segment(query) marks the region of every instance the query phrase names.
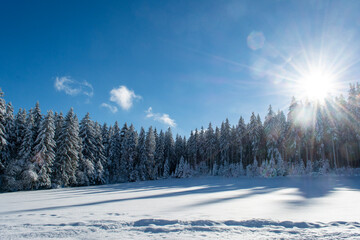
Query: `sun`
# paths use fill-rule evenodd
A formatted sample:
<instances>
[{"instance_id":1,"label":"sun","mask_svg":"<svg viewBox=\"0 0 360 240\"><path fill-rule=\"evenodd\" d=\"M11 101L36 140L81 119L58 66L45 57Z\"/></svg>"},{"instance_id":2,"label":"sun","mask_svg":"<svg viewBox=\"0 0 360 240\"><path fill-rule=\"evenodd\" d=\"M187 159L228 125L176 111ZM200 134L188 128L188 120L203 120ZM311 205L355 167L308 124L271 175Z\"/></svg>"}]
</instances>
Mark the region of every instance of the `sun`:
<instances>
[{"instance_id":1,"label":"sun","mask_svg":"<svg viewBox=\"0 0 360 240\"><path fill-rule=\"evenodd\" d=\"M328 96L336 90L334 86L335 80L335 75L331 73L331 72L319 67L316 67L311 69L306 73L302 75L298 81L298 89L302 97L310 100L317 101L322 101Z\"/></svg>"}]
</instances>

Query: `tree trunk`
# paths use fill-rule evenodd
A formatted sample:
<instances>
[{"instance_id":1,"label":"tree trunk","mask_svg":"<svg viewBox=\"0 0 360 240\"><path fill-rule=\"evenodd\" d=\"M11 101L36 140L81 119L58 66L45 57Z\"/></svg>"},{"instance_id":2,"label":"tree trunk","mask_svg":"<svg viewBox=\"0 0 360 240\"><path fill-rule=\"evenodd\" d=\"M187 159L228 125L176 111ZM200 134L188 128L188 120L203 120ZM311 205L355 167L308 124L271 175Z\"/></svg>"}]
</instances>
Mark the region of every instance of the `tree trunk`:
<instances>
[{"instance_id":1,"label":"tree trunk","mask_svg":"<svg viewBox=\"0 0 360 240\"><path fill-rule=\"evenodd\" d=\"M350 163L349 158L348 147L346 143L346 153L347 163L348 167L350 167Z\"/></svg>"},{"instance_id":2,"label":"tree trunk","mask_svg":"<svg viewBox=\"0 0 360 240\"><path fill-rule=\"evenodd\" d=\"M333 154L334 168L335 170L337 168L336 159L335 150L335 146L333 138L332 140L332 146Z\"/></svg>"},{"instance_id":3,"label":"tree trunk","mask_svg":"<svg viewBox=\"0 0 360 240\"><path fill-rule=\"evenodd\" d=\"M308 157L308 146L305 147L306 160L308 163L309 158Z\"/></svg>"}]
</instances>

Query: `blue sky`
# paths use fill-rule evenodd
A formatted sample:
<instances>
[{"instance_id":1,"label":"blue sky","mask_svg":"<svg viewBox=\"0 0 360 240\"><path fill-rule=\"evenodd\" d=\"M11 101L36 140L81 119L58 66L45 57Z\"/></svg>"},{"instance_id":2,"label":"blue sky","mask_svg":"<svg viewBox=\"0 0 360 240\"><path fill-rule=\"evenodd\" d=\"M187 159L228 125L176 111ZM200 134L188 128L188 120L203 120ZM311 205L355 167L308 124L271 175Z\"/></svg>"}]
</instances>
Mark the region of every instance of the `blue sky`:
<instances>
[{"instance_id":1,"label":"blue sky","mask_svg":"<svg viewBox=\"0 0 360 240\"><path fill-rule=\"evenodd\" d=\"M300 96L297 90L300 76L312 64L322 63L328 71L336 72L338 93L345 90L349 82L355 82L359 72L359 56L360 1L305 1L271 0L257 1L205 1L1 1L0 9L0 86L5 93L5 99L12 102L16 110L20 107L31 108L39 100L42 111L50 110L66 112L73 106L80 120L88 111L93 120L112 124L117 120L121 125L125 122L134 123L135 128L153 126L164 129L171 125L175 133L186 135L193 129L207 126L209 122L219 126L226 117L235 125L241 115L248 121L252 111L264 116L270 103L276 109L286 110L292 95Z\"/></svg>"}]
</instances>

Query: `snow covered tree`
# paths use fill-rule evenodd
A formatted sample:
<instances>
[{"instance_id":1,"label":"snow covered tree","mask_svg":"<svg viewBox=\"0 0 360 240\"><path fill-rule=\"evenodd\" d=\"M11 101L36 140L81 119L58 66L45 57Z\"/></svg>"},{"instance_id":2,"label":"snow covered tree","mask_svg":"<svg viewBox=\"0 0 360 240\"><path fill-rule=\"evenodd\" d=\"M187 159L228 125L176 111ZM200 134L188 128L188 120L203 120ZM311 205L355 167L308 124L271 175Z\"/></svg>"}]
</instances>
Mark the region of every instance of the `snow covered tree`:
<instances>
[{"instance_id":1,"label":"snow covered tree","mask_svg":"<svg viewBox=\"0 0 360 240\"><path fill-rule=\"evenodd\" d=\"M169 164L170 172L171 173L175 171L176 164L174 146L174 141L172 133L170 126L165 133L164 146L164 156L166 160L166 158L169 160Z\"/></svg>"},{"instance_id":2,"label":"snow covered tree","mask_svg":"<svg viewBox=\"0 0 360 240\"><path fill-rule=\"evenodd\" d=\"M104 155L107 160L109 158L110 142L111 135L106 123L105 122L101 128L101 132L102 142L104 149ZM106 168L104 164L105 169L107 169L107 166Z\"/></svg>"},{"instance_id":3,"label":"snow covered tree","mask_svg":"<svg viewBox=\"0 0 360 240\"><path fill-rule=\"evenodd\" d=\"M277 176L277 170L275 164L274 155L273 157L272 155L270 160L266 160L262 162L260 169L260 175L263 177L273 177Z\"/></svg>"},{"instance_id":4,"label":"snow covered tree","mask_svg":"<svg viewBox=\"0 0 360 240\"><path fill-rule=\"evenodd\" d=\"M5 118L3 119L4 123L4 133L6 140L6 145L0 151L0 184L2 179L1 175L4 174L7 167L10 163L16 156L16 152L15 145L16 141L15 126L15 122L13 112L13 108L11 104L12 103L8 103L6 107Z\"/></svg>"},{"instance_id":5,"label":"snow covered tree","mask_svg":"<svg viewBox=\"0 0 360 240\"><path fill-rule=\"evenodd\" d=\"M213 167L216 157L216 139L213 128L211 123L210 122L206 132L205 133L205 160L207 161L208 167L211 169Z\"/></svg>"},{"instance_id":6,"label":"snow covered tree","mask_svg":"<svg viewBox=\"0 0 360 240\"><path fill-rule=\"evenodd\" d=\"M286 161L286 145L287 127L286 118L284 112L279 110L276 116L277 120L278 132L279 130L277 142L278 150L281 156L282 160Z\"/></svg>"},{"instance_id":7,"label":"snow covered tree","mask_svg":"<svg viewBox=\"0 0 360 240\"><path fill-rule=\"evenodd\" d=\"M1 154L7 144L5 128L6 110L6 105L5 101L3 97L3 93L0 88L0 152ZM0 177L3 172L4 172L5 164L3 158L2 158L0 162ZM2 153L1 155L3 155Z\"/></svg>"},{"instance_id":8,"label":"snow covered tree","mask_svg":"<svg viewBox=\"0 0 360 240\"><path fill-rule=\"evenodd\" d=\"M57 147L58 146L60 145L59 141L61 133L62 133L64 122L64 118L62 113L55 113L54 119L55 121L55 130L54 139Z\"/></svg>"},{"instance_id":9,"label":"snow covered tree","mask_svg":"<svg viewBox=\"0 0 360 240\"><path fill-rule=\"evenodd\" d=\"M231 153L230 152L231 140L231 136L229 120L227 118L226 121L222 123L220 133L220 162L224 164L225 162L230 163L230 157Z\"/></svg>"},{"instance_id":10,"label":"snow covered tree","mask_svg":"<svg viewBox=\"0 0 360 240\"><path fill-rule=\"evenodd\" d=\"M287 173L287 165L286 163L281 156L280 152L277 150L276 150L275 154L274 158L275 156L276 166L276 173L277 171L276 175L279 176L285 176Z\"/></svg>"},{"instance_id":11,"label":"snow covered tree","mask_svg":"<svg viewBox=\"0 0 360 240\"><path fill-rule=\"evenodd\" d=\"M96 175L95 171L91 171L90 169L94 169L94 167L97 161L96 157L97 153L97 149L95 141L95 133L94 124L90 119L89 113L87 113L85 117L82 119L80 123L79 136L81 138L82 144L82 156L86 162L87 163L83 166L79 166L80 169L83 168L83 172L82 172L81 176L86 178L89 182L89 184L95 184L96 182ZM87 176L83 176L84 173ZM87 181L84 182L87 184Z\"/></svg>"},{"instance_id":12,"label":"snow covered tree","mask_svg":"<svg viewBox=\"0 0 360 240\"><path fill-rule=\"evenodd\" d=\"M121 142L120 131L117 120L112 129L113 129L113 133L111 136L110 141L109 156L108 160L109 172L109 178L111 183L117 182L119 178L120 171L120 167L121 147Z\"/></svg>"},{"instance_id":13,"label":"snow covered tree","mask_svg":"<svg viewBox=\"0 0 360 240\"><path fill-rule=\"evenodd\" d=\"M186 151L185 146L187 145L183 143L183 138L178 134L177 133L175 140L175 144L174 149L175 153L176 165L178 165L180 160L181 156L185 156L186 155Z\"/></svg>"},{"instance_id":14,"label":"snow covered tree","mask_svg":"<svg viewBox=\"0 0 360 240\"><path fill-rule=\"evenodd\" d=\"M324 120L323 113L320 107L317 107L316 115L315 130L315 142L317 146L317 152L316 159L321 159L323 162L325 159L325 148L323 140L324 140L325 130Z\"/></svg>"},{"instance_id":15,"label":"snow covered tree","mask_svg":"<svg viewBox=\"0 0 360 240\"><path fill-rule=\"evenodd\" d=\"M59 114L55 112L54 118L55 132L54 136L55 146L55 159L53 165L52 173L51 177L51 181L53 186L59 186L55 183L58 181L54 178L58 177L56 175L57 169L54 168L59 165L56 164L59 162L60 155L59 151L60 141L60 136L62 132L64 125L65 121L62 113L60 112Z\"/></svg>"},{"instance_id":16,"label":"snow covered tree","mask_svg":"<svg viewBox=\"0 0 360 240\"><path fill-rule=\"evenodd\" d=\"M322 175L327 175L330 171L330 167L329 160L327 159L325 159L321 161L321 166L319 172Z\"/></svg>"},{"instance_id":17,"label":"snow covered tree","mask_svg":"<svg viewBox=\"0 0 360 240\"><path fill-rule=\"evenodd\" d=\"M148 179L147 172L147 165L146 167L147 159L146 145L145 140L146 136L145 131L143 127L141 127L138 140L137 150L137 154L138 160L136 165L138 165L136 167L139 180L141 180L143 181Z\"/></svg>"},{"instance_id":18,"label":"snow covered tree","mask_svg":"<svg viewBox=\"0 0 360 240\"><path fill-rule=\"evenodd\" d=\"M306 164L305 173L310 176L313 172L313 164L311 160L307 160Z\"/></svg>"},{"instance_id":19,"label":"snow covered tree","mask_svg":"<svg viewBox=\"0 0 360 240\"><path fill-rule=\"evenodd\" d=\"M20 178L21 183L20 188L24 190L29 190L34 188L35 187L35 183L37 180L37 175L34 168L34 165L32 157L33 157L33 148L34 144L33 137L33 127L34 121L33 117L32 110L30 110L27 116L26 123L26 127L24 139L23 138L22 144L19 151L20 165L22 170L21 171Z\"/></svg>"},{"instance_id":20,"label":"snow covered tree","mask_svg":"<svg viewBox=\"0 0 360 240\"><path fill-rule=\"evenodd\" d=\"M349 167L350 166L351 152L351 144L354 142L352 134L353 134L351 121L349 118L349 113L340 111L338 115L339 122L338 120L339 135L340 141L341 143L339 147L339 152L342 159L341 166L345 167ZM347 103L343 96L341 94L336 100L336 105L337 105L339 109L346 109L348 108Z\"/></svg>"},{"instance_id":21,"label":"snow covered tree","mask_svg":"<svg viewBox=\"0 0 360 240\"><path fill-rule=\"evenodd\" d=\"M202 129L200 129L197 141L198 156L198 165L203 165L203 168L206 167L205 160L206 145L205 136L205 131L203 127L200 128Z\"/></svg>"},{"instance_id":22,"label":"snow covered tree","mask_svg":"<svg viewBox=\"0 0 360 240\"><path fill-rule=\"evenodd\" d=\"M59 144L57 148L58 159L54 164L55 184L59 186L73 186L77 184L76 177L76 172L78 165L79 157L81 157L81 140L79 137L79 125L78 120L72 108L67 114L65 118L63 126L58 140Z\"/></svg>"},{"instance_id":23,"label":"snow covered tree","mask_svg":"<svg viewBox=\"0 0 360 240\"><path fill-rule=\"evenodd\" d=\"M20 109L15 118L15 131L14 129L15 139L13 144L13 148L14 152L12 157L11 155L11 159L5 166L5 171L2 185L4 190L11 191L21 190L21 184L19 179L23 166L20 154L19 153L20 149L25 137L26 129L26 111L21 109Z\"/></svg>"},{"instance_id":24,"label":"snow covered tree","mask_svg":"<svg viewBox=\"0 0 360 240\"><path fill-rule=\"evenodd\" d=\"M81 186L87 186L91 184L92 184L92 178L91 180L90 176L93 176L95 172L95 168L93 163L88 159L83 157L82 153L81 155L82 149L81 143L80 145L79 154L76 171L75 173L76 179L76 185Z\"/></svg>"},{"instance_id":25,"label":"snow covered tree","mask_svg":"<svg viewBox=\"0 0 360 240\"><path fill-rule=\"evenodd\" d=\"M278 134L276 121L275 114L272 109L271 105L270 104L268 111L268 113L265 119L264 125L264 129L266 137L267 157L269 159L271 159L273 156L274 158L274 153L277 148L277 144Z\"/></svg>"},{"instance_id":26,"label":"snow covered tree","mask_svg":"<svg viewBox=\"0 0 360 240\"><path fill-rule=\"evenodd\" d=\"M260 172L260 169L258 165L258 162L255 156L253 163L248 165L246 169L246 175L252 177L259 176Z\"/></svg>"},{"instance_id":27,"label":"snow covered tree","mask_svg":"<svg viewBox=\"0 0 360 240\"><path fill-rule=\"evenodd\" d=\"M180 159L179 163L175 171L174 176L178 178L188 178L192 176L192 171L191 167L189 163L185 161L183 156L181 156Z\"/></svg>"},{"instance_id":28,"label":"snow covered tree","mask_svg":"<svg viewBox=\"0 0 360 240\"><path fill-rule=\"evenodd\" d=\"M177 166L176 170L174 174L175 177L178 178L182 178L183 176L184 169L185 165L185 161L183 157L181 157L178 165Z\"/></svg>"},{"instance_id":29,"label":"snow covered tree","mask_svg":"<svg viewBox=\"0 0 360 240\"><path fill-rule=\"evenodd\" d=\"M21 175L22 189L27 190L33 189L37 187L36 182L38 181L38 177L36 167L34 156L35 156L34 151L35 142L40 131L40 127L42 119L41 111L40 110L39 103L36 103L35 109L29 110L28 118L26 126L27 127L24 140L19 151L21 158L23 168Z\"/></svg>"},{"instance_id":30,"label":"snow covered tree","mask_svg":"<svg viewBox=\"0 0 360 240\"><path fill-rule=\"evenodd\" d=\"M246 125L243 118L241 116L235 130L236 131L235 135L235 139L234 143L235 151L234 156L236 160L234 161L238 162L242 162L240 163L243 164L245 151L246 139Z\"/></svg>"},{"instance_id":31,"label":"snow covered tree","mask_svg":"<svg viewBox=\"0 0 360 240\"><path fill-rule=\"evenodd\" d=\"M161 176L163 176L165 162L164 153L164 143L165 137L163 132L161 129L159 135L157 136L156 132L156 128L154 132L156 143L155 158L155 162L158 174L159 174L159 178Z\"/></svg>"},{"instance_id":32,"label":"snow covered tree","mask_svg":"<svg viewBox=\"0 0 360 240\"><path fill-rule=\"evenodd\" d=\"M339 143L339 135L340 137L339 128L339 123L338 115L336 109L336 103L333 99L326 101L325 109L327 109L326 120L326 125L328 126L326 130L326 134L328 143L331 147L330 155L332 160L332 167L336 169L338 167L337 156L337 151Z\"/></svg>"},{"instance_id":33,"label":"snow covered tree","mask_svg":"<svg viewBox=\"0 0 360 240\"><path fill-rule=\"evenodd\" d=\"M163 176L164 178L168 178L170 175L170 169L168 157L165 161L164 168Z\"/></svg>"},{"instance_id":34,"label":"snow covered tree","mask_svg":"<svg viewBox=\"0 0 360 240\"><path fill-rule=\"evenodd\" d=\"M52 112L53 111L49 111L45 119L41 122L39 130L39 134L35 142L34 150L34 154L33 161L34 159L35 170L38 177L35 186L36 189L45 188L51 188L51 181L52 167L55 160L55 148L56 144L54 139L55 133L55 129L54 116Z\"/></svg>"},{"instance_id":35,"label":"snow covered tree","mask_svg":"<svg viewBox=\"0 0 360 240\"><path fill-rule=\"evenodd\" d=\"M289 167L289 175L294 176L298 176L305 175L305 168L304 163L303 161L299 161L297 162L293 162Z\"/></svg>"},{"instance_id":36,"label":"snow covered tree","mask_svg":"<svg viewBox=\"0 0 360 240\"><path fill-rule=\"evenodd\" d=\"M188 160L190 164L193 168L195 168L197 164L198 146L197 142L198 138L198 132L196 128L195 131L192 131L188 140L187 146L187 150Z\"/></svg>"},{"instance_id":37,"label":"snow covered tree","mask_svg":"<svg viewBox=\"0 0 360 240\"><path fill-rule=\"evenodd\" d=\"M259 152L261 140L261 131L258 120L254 113L252 113L250 120L250 122L247 127L248 136L250 143L250 155L254 160L259 154Z\"/></svg>"},{"instance_id":38,"label":"snow covered tree","mask_svg":"<svg viewBox=\"0 0 360 240\"><path fill-rule=\"evenodd\" d=\"M157 171L156 173L155 158L156 144L155 137L154 133L151 126L150 126L146 134L145 144L147 159L146 163L146 167L147 179L152 179L150 180L156 179Z\"/></svg>"},{"instance_id":39,"label":"snow covered tree","mask_svg":"<svg viewBox=\"0 0 360 240\"><path fill-rule=\"evenodd\" d=\"M43 119L43 117L41 113L39 102L37 102L34 109L31 112L31 113L33 116L33 121L34 121L32 129L33 133L33 142L35 142L40 132L41 123Z\"/></svg>"},{"instance_id":40,"label":"snow covered tree","mask_svg":"<svg viewBox=\"0 0 360 240\"><path fill-rule=\"evenodd\" d=\"M102 129L99 123L97 121L94 128L95 132L95 145L96 149L95 154L95 167L94 165L95 171L95 184L105 184L107 181L107 174L105 170L106 168L107 170L107 159L105 155L105 149L103 144L102 133Z\"/></svg>"},{"instance_id":41,"label":"snow covered tree","mask_svg":"<svg viewBox=\"0 0 360 240\"><path fill-rule=\"evenodd\" d=\"M301 143L300 145L301 137L301 133L299 125L299 114L300 108L295 98L293 96L290 106L289 106L287 130L287 152L290 158L290 161L296 161L294 160L300 161L301 159Z\"/></svg>"},{"instance_id":42,"label":"snow covered tree","mask_svg":"<svg viewBox=\"0 0 360 240\"><path fill-rule=\"evenodd\" d=\"M129 128L125 133L124 137L122 141L121 149L120 168L120 181L123 182L132 181L136 181L137 179L136 169L134 169L134 163L136 159L136 148L138 141L138 137L133 125L131 124Z\"/></svg>"}]
</instances>

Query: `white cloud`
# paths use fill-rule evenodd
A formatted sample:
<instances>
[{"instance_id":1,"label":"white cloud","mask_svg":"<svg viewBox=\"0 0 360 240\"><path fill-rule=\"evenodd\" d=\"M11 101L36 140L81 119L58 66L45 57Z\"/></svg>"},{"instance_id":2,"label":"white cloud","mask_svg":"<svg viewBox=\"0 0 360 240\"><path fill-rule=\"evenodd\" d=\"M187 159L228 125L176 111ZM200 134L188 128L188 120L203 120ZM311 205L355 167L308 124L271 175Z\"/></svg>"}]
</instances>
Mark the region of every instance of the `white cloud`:
<instances>
[{"instance_id":1,"label":"white cloud","mask_svg":"<svg viewBox=\"0 0 360 240\"><path fill-rule=\"evenodd\" d=\"M154 114L152 112L152 107L149 107L147 111L144 111L147 113L146 118L150 118L154 116Z\"/></svg>"},{"instance_id":2,"label":"white cloud","mask_svg":"<svg viewBox=\"0 0 360 240\"><path fill-rule=\"evenodd\" d=\"M115 88L110 91L110 101L117 103L121 108L125 110L129 110L132 106L135 99L141 99L142 97L138 95L135 94L134 91L130 90L125 86L120 86L119 88Z\"/></svg>"},{"instance_id":3,"label":"white cloud","mask_svg":"<svg viewBox=\"0 0 360 240\"><path fill-rule=\"evenodd\" d=\"M174 119L171 119L169 115L164 113L163 114L157 113L153 113L152 108L153 107L149 107L147 111L145 111L146 113L146 118L151 118L156 121L166 124L172 127L176 127L176 124Z\"/></svg>"},{"instance_id":4,"label":"white cloud","mask_svg":"<svg viewBox=\"0 0 360 240\"><path fill-rule=\"evenodd\" d=\"M93 97L93 88L91 84L86 81L80 82L75 80L68 76L64 76L62 77L56 77L55 81L54 86L57 91L63 91L67 94L73 96L80 95L78 94L83 94L89 97Z\"/></svg>"},{"instance_id":5,"label":"white cloud","mask_svg":"<svg viewBox=\"0 0 360 240\"><path fill-rule=\"evenodd\" d=\"M111 105L106 103L102 103L101 106L102 107L108 108L112 113L116 113L118 110L119 109L115 106L113 106Z\"/></svg>"}]
</instances>

